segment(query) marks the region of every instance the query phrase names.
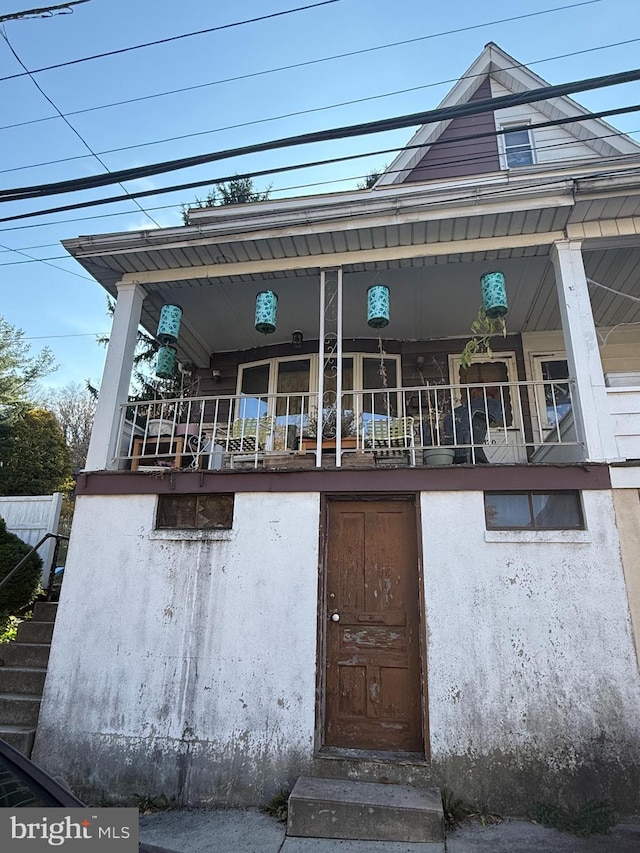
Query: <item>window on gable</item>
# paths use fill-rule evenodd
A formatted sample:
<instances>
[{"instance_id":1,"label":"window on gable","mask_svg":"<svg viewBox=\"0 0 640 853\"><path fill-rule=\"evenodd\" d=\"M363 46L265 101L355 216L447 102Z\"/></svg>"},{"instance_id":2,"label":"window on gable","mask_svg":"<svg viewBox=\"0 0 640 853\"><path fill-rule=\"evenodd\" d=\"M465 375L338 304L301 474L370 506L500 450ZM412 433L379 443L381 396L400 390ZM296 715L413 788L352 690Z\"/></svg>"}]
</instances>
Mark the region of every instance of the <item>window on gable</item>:
<instances>
[{"instance_id":1,"label":"window on gable","mask_svg":"<svg viewBox=\"0 0 640 853\"><path fill-rule=\"evenodd\" d=\"M523 491L521 492L485 492L484 498L486 526L488 530L568 530L585 529L579 493L574 491L534 492Z\"/></svg>"},{"instance_id":2,"label":"window on gable","mask_svg":"<svg viewBox=\"0 0 640 853\"><path fill-rule=\"evenodd\" d=\"M156 529L216 530L232 528L233 520L234 494L216 494L214 495L159 495L156 522Z\"/></svg>"},{"instance_id":3,"label":"window on gable","mask_svg":"<svg viewBox=\"0 0 640 853\"><path fill-rule=\"evenodd\" d=\"M506 128L501 128L505 131L502 137L502 144L507 168L515 168L533 165L535 161L532 137L531 133L529 129L519 129L509 130Z\"/></svg>"}]
</instances>

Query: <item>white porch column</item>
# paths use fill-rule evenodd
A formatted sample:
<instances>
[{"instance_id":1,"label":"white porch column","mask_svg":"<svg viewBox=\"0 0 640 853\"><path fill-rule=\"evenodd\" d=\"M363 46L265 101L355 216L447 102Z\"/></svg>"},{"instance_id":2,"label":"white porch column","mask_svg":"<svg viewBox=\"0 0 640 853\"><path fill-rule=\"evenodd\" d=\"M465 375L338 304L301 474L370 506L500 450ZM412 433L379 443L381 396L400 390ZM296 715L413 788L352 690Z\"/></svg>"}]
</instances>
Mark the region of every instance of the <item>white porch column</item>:
<instances>
[{"instance_id":1,"label":"white porch column","mask_svg":"<svg viewBox=\"0 0 640 853\"><path fill-rule=\"evenodd\" d=\"M132 370L137 334L145 291L138 283L119 283L118 294L91 438L90 442L85 470L96 470L113 469L118 466L114 461L120 423L120 406L127 400Z\"/></svg>"},{"instance_id":2,"label":"white porch column","mask_svg":"<svg viewBox=\"0 0 640 853\"><path fill-rule=\"evenodd\" d=\"M612 421L607 400L604 377L582 255L580 241L562 240L552 244L551 259L554 266L559 304L570 376L576 381L573 389L574 403L574 416L578 439L584 441L587 461L610 461L618 457Z\"/></svg>"}]
</instances>

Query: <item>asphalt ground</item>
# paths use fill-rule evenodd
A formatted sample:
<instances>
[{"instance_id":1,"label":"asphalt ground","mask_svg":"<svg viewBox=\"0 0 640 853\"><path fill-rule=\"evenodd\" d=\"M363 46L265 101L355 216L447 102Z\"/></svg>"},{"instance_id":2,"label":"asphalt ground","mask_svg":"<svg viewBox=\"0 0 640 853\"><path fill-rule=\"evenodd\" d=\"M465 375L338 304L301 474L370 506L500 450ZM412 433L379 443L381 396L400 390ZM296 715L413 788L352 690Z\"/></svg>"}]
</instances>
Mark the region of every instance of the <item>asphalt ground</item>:
<instances>
[{"instance_id":1,"label":"asphalt ground","mask_svg":"<svg viewBox=\"0 0 640 853\"><path fill-rule=\"evenodd\" d=\"M293 838L285 836L286 826L256 809L230 809L226 810L171 810L142 816L140 820L140 840L164 847L177 853L640 853L640 823L619 823L606 835L581 838L537 825L527 820L507 819L497 825L483 826L476 822L469 822L448 833L445 843L412 843Z\"/></svg>"}]
</instances>

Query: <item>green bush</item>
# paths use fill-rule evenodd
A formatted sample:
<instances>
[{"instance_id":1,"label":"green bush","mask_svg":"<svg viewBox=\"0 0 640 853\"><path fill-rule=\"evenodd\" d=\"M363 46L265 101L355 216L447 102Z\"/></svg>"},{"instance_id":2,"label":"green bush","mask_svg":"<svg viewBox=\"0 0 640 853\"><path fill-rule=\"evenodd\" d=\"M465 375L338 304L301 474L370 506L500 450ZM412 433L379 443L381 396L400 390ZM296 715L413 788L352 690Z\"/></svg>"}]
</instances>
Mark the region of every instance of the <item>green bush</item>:
<instances>
[{"instance_id":1,"label":"green bush","mask_svg":"<svg viewBox=\"0 0 640 853\"><path fill-rule=\"evenodd\" d=\"M6 586L0 588L0 633L7 627L10 615L14 615L30 605L36 598L40 590L42 560L35 552L13 576ZM29 552L30 546L25 543L16 535L7 531L5 521L0 518L0 582L4 579L21 559Z\"/></svg>"}]
</instances>

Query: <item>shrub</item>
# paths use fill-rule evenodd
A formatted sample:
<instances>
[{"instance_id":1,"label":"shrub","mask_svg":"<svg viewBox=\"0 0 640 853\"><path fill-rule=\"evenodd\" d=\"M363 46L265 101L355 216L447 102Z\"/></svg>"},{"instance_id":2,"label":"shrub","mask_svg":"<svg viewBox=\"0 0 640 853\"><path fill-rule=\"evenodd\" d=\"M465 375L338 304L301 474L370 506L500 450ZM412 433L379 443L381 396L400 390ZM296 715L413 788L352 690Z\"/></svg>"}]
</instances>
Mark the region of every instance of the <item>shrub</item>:
<instances>
[{"instance_id":1,"label":"shrub","mask_svg":"<svg viewBox=\"0 0 640 853\"><path fill-rule=\"evenodd\" d=\"M6 628L9 620L9 616L21 611L34 601L40 589L42 560L35 552L13 576L6 586L0 588L0 632ZM5 521L0 518L0 582L4 579L21 559L29 552L30 546L22 541L19 537L7 530Z\"/></svg>"}]
</instances>

